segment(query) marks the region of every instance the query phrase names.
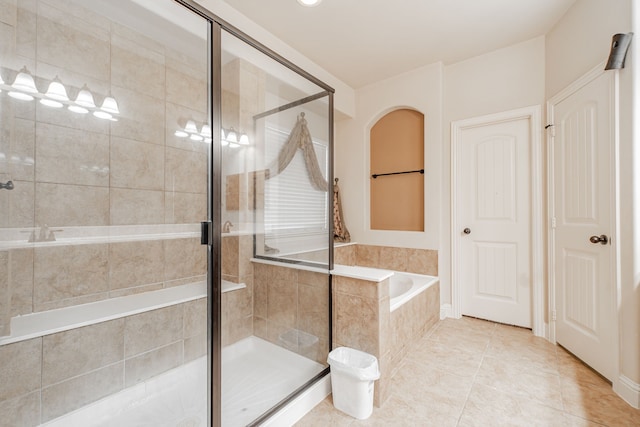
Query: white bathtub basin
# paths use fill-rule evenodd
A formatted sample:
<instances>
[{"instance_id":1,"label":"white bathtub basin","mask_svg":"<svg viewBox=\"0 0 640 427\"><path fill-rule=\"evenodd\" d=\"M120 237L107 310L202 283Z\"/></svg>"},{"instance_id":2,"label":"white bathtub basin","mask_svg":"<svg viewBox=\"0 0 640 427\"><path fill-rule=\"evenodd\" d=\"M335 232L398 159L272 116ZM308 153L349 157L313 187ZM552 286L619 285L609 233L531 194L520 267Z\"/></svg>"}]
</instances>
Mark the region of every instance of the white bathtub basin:
<instances>
[{"instance_id":1,"label":"white bathtub basin","mask_svg":"<svg viewBox=\"0 0 640 427\"><path fill-rule=\"evenodd\" d=\"M390 311L392 312L428 288L439 281L438 277L401 272L394 272L389 281L390 305Z\"/></svg>"}]
</instances>

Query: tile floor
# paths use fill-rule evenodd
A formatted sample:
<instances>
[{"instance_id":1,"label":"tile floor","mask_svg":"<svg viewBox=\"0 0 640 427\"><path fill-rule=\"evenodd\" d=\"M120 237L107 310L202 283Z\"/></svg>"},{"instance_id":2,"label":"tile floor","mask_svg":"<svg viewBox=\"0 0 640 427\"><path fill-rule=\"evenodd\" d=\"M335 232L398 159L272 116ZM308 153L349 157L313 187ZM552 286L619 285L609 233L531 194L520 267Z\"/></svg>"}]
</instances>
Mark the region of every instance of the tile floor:
<instances>
[{"instance_id":1,"label":"tile floor","mask_svg":"<svg viewBox=\"0 0 640 427\"><path fill-rule=\"evenodd\" d=\"M408 354L393 380L391 395L382 408L376 408L368 420L357 420L333 408L330 395L295 426L357 426L361 425L382 426L479 426L483 427L506 426L640 426L640 410L634 409L612 392L609 384L563 349L533 335L528 330L465 317L459 320L449 319L440 322L425 335Z\"/></svg>"}]
</instances>

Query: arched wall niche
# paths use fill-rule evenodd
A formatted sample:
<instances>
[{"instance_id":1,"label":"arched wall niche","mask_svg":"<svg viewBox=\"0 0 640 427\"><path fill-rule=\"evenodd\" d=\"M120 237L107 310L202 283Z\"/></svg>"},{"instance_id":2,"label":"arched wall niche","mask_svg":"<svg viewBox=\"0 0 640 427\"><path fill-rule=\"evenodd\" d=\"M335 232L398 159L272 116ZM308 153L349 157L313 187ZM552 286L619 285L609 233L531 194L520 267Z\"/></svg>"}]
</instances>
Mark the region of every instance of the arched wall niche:
<instances>
[{"instance_id":1,"label":"arched wall niche","mask_svg":"<svg viewBox=\"0 0 640 427\"><path fill-rule=\"evenodd\" d=\"M407 108L399 108L385 114L370 128L370 146L370 224L372 230L424 231L424 174L417 171L424 171L424 116L421 112Z\"/></svg>"}]
</instances>

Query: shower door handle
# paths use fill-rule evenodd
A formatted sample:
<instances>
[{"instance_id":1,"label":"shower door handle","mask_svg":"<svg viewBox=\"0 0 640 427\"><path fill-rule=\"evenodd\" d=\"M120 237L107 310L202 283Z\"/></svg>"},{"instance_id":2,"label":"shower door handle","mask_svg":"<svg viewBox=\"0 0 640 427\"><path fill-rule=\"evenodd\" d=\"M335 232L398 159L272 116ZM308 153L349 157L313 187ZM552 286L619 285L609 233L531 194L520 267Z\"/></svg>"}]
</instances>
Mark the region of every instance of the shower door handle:
<instances>
[{"instance_id":1,"label":"shower door handle","mask_svg":"<svg viewBox=\"0 0 640 427\"><path fill-rule=\"evenodd\" d=\"M204 221L206 222L201 222L201 245L210 245L212 241L212 234L211 226L213 224L209 221Z\"/></svg>"}]
</instances>

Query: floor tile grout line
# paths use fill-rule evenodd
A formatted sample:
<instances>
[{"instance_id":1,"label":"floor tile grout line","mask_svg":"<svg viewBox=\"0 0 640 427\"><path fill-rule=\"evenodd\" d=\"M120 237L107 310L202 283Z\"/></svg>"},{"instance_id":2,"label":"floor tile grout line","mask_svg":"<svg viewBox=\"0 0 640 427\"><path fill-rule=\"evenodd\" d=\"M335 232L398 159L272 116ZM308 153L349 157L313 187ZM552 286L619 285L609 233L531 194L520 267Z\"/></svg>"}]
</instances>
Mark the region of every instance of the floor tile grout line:
<instances>
[{"instance_id":1,"label":"floor tile grout line","mask_svg":"<svg viewBox=\"0 0 640 427\"><path fill-rule=\"evenodd\" d=\"M492 328L493 330L488 339L478 365L474 374L472 378L471 385L468 392L463 406L458 417L456 424L456 426L459 426L466 407L469 401L469 398L476 382L477 376L483 363L485 357L492 339L496 331L495 332L496 325L495 327L495 323Z\"/></svg>"}]
</instances>

